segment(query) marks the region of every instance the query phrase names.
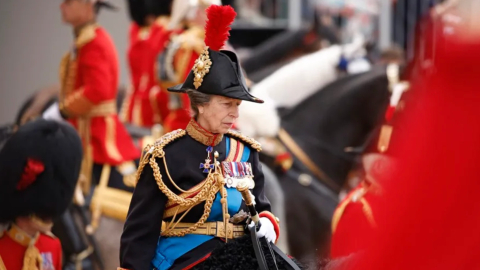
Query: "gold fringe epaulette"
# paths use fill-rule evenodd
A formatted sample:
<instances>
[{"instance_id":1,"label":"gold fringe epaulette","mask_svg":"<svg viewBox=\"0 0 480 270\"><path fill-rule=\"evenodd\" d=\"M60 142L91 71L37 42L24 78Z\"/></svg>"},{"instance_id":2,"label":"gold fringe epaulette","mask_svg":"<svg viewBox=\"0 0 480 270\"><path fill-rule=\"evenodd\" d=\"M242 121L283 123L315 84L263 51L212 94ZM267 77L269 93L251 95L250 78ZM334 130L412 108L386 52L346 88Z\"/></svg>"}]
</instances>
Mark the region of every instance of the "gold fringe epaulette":
<instances>
[{"instance_id":1,"label":"gold fringe epaulette","mask_svg":"<svg viewBox=\"0 0 480 270\"><path fill-rule=\"evenodd\" d=\"M157 157L163 158L165 153L164 154L163 148L170 143L186 135L186 130L178 129L165 134L157 140L155 142L153 145L148 145L144 148L144 152L141 158L139 166L137 170L136 176L135 187L138 182L141 174L145 165L149 163L149 159L153 156L154 158Z\"/></svg>"},{"instance_id":2,"label":"gold fringe epaulette","mask_svg":"<svg viewBox=\"0 0 480 270\"><path fill-rule=\"evenodd\" d=\"M185 130L179 129L172 131L164 135L157 140L155 142L153 146L154 150L160 150L164 148L165 146L178 139L186 135L187 134Z\"/></svg>"},{"instance_id":3,"label":"gold fringe epaulette","mask_svg":"<svg viewBox=\"0 0 480 270\"><path fill-rule=\"evenodd\" d=\"M238 139L247 144L254 149L259 152L262 150L261 144L257 141L254 139L240 133L236 131L230 130L225 134L234 138Z\"/></svg>"}]
</instances>

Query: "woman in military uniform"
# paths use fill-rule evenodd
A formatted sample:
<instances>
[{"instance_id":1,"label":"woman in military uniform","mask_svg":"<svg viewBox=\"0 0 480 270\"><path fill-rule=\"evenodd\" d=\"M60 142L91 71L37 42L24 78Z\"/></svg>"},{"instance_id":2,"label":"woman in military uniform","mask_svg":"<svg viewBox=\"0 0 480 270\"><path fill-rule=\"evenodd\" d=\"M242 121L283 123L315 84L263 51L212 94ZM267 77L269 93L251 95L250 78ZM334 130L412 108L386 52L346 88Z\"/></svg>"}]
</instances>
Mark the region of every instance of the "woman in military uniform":
<instances>
[{"instance_id":1,"label":"woman in military uniform","mask_svg":"<svg viewBox=\"0 0 480 270\"><path fill-rule=\"evenodd\" d=\"M255 198L256 208L260 214L261 226L258 236L274 243L279 235L279 227L276 219L270 211L270 204L265 196L264 187L264 177L259 161L260 145L254 140L230 130L238 115L238 108L242 101L262 103L263 101L250 95L236 55L230 51L220 50L224 45L228 36L229 26L233 21L236 14L230 6L211 6L207 9L208 17L205 42L207 46L200 55L184 83L168 89L174 92L186 92L190 99L193 116L185 130L179 129L166 134L151 147L147 148L137 173L138 181L133 196L121 241L120 261L122 269L188 269L197 265L208 257L213 250L227 242L244 235L247 209L240 194L235 187L241 183L248 185Z\"/></svg>"}]
</instances>

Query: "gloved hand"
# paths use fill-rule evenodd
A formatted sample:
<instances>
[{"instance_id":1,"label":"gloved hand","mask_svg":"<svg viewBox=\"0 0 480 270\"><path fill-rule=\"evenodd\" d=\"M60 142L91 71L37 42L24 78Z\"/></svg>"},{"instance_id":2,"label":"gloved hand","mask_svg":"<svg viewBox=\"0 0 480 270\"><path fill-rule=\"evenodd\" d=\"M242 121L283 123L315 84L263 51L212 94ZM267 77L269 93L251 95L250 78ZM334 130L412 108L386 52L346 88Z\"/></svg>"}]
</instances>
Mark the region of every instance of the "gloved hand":
<instances>
[{"instance_id":1,"label":"gloved hand","mask_svg":"<svg viewBox=\"0 0 480 270\"><path fill-rule=\"evenodd\" d=\"M59 106L57 102L53 104L46 110L44 112L41 117L47 120L52 120L60 122L63 122L64 120L60 112Z\"/></svg>"},{"instance_id":2,"label":"gloved hand","mask_svg":"<svg viewBox=\"0 0 480 270\"><path fill-rule=\"evenodd\" d=\"M259 230L257 232L257 238L265 237L269 242L275 242L275 241L277 237L274 227L269 218L263 217L261 217L260 220L261 225ZM252 220L248 227L255 226L255 224Z\"/></svg>"}]
</instances>

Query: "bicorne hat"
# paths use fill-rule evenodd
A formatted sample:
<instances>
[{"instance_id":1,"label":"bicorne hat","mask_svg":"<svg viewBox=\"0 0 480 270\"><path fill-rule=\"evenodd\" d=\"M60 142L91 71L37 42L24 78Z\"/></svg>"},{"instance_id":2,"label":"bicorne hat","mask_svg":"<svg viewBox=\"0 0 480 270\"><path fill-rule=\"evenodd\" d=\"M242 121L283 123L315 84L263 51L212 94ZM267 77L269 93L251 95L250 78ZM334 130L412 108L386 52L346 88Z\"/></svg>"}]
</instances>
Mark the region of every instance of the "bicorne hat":
<instances>
[{"instance_id":1,"label":"bicorne hat","mask_svg":"<svg viewBox=\"0 0 480 270\"><path fill-rule=\"evenodd\" d=\"M172 92L185 92L189 89L198 91L207 94L223 96L236 99L260 103L264 101L250 94L238 58L234 52L226 50L221 50L227 40L229 35L230 25L234 20L236 14L232 7L228 6L222 6L212 5L206 10L208 20L205 29L205 44L206 46L195 63L184 83L167 89Z\"/></svg>"}]
</instances>

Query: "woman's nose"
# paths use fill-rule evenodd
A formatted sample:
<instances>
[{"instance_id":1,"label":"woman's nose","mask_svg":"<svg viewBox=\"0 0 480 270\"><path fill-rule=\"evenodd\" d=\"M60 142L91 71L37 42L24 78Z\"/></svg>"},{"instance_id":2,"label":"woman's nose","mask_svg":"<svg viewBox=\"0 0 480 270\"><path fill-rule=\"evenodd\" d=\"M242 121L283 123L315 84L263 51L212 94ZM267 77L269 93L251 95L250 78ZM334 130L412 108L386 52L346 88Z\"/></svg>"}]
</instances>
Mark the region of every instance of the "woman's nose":
<instances>
[{"instance_id":1,"label":"woman's nose","mask_svg":"<svg viewBox=\"0 0 480 270\"><path fill-rule=\"evenodd\" d=\"M239 114L239 106L237 105L235 106L233 106L233 111L232 109L231 115L236 118L238 118Z\"/></svg>"}]
</instances>

